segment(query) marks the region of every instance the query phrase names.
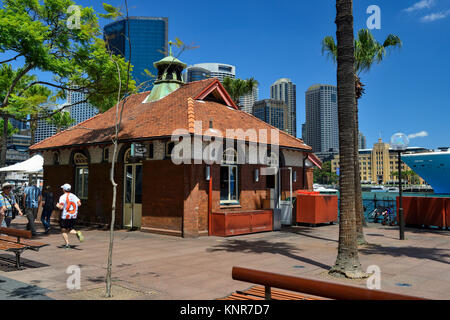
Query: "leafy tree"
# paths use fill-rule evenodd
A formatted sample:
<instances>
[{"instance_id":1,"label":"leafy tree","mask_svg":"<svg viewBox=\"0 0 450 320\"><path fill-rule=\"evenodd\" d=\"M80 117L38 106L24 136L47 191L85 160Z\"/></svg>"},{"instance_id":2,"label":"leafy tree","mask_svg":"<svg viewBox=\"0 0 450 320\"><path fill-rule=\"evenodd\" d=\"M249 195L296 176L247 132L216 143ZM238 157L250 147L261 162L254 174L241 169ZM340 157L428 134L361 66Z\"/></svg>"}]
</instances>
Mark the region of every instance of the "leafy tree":
<instances>
[{"instance_id":1,"label":"leafy tree","mask_svg":"<svg viewBox=\"0 0 450 320\"><path fill-rule=\"evenodd\" d=\"M360 171L358 157L358 135L359 131L358 108L358 101L364 92L364 85L360 79L360 74L369 71L373 65L381 63L391 49L402 46L402 42L398 36L391 34L387 36L383 43L379 43L374 37L370 30L366 29L362 29L358 32L357 37L354 41L354 56L355 88L356 108L354 116L354 142L355 146L354 150L355 154L354 157L355 161L354 168L356 177L360 177ZM356 217L358 237L358 243L363 244L367 243L364 237L363 229L364 219L364 212L363 208L361 183L359 179L355 179L355 189ZM327 53L336 63L337 59L337 46L332 36L326 36L322 42L322 53Z\"/></svg>"},{"instance_id":2,"label":"leafy tree","mask_svg":"<svg viewBox=\"0 0 450 320\"><path fill-rule=\"evenodd\" d=\"M314 170L314 181L315 183L326 184L333 184L338 182L338 177L336 173L332 172L331 167L331 161L323 162L322 169L320 169L316 167Z\"/></svg>"},{"instance_id":3,"label":"leafy tree","mask_svg":"<svg viewBox=\"0 0 450 320\"><path fill-rule=\"evenodd\" d=\"M5 119L13 118L25 121L35 121L48 117L61 110L52 111L49 104L42 103L41 89L37 90L38 96L33 95L33 87L40 85L52 89L52 95L46 97L52 101L65 98L68 90L86 93L87 98L77 103L89 102L101 111L111 108L116 102L120 82L124 87L127 80L118 76L118 70L125 74L130 67L123 57L113 55L109 53L102 38L102 34L97 15L92 8L77 6L70 0L3 0L0 13L0 63L2 70L9 73L10 77L0 77L0 118ZM32 75L33 70L54 74L52 81L43 81ZM0 157L0 166L4 165L6 160L6 151L2 150ZM27 106L39 106L39 112L28 112ZM22 66L14 69L7 63L14 60ZM135 84L130 78L128 92L133 91ZM6 137L2 136L2 144L6 145ZM25 114L31 114L30 119L25 119ZM7 130L4 124L3 132Z\"/></svg>"},{"instance_id":4,"label":"leafy tree","mask_svg":"<svg viewBox=\"0 0 450 320\"><path fill-rule=\"evenodd\" d=\"M355 172L354 168L355 162L354 124L355 104L355 75L354 67L355 53L353 23L353 0L336 0L336 10L337 12L335 21L337 28L336 34L337 42L336 49L338 100L339 139L340 171L339 181L340 189L340 209L338 254L334 265L329 272L333 275L344 276L350 278L361 278L366 276L362 269L358 255L357 236L355 219L355 179L359 180L359 176L355 176Z\"/></svg>"},{"instance_id":5,"label":"leafy tree","mask_svg":"<svg viewBox=\"0 0 450 320\"><path fill-rule=\"evenodd\" d=\"M9 121L7 127L8 128L7 133L7 137L11 137L12 135L17 133L18 131L17 129L13 127L13 126ZM0 119L0 127L3 127L4 120L2 119ZM3 131L0 131L0 136L2 136L3 135Z\"/></svg>"},{"instance_id":6,"label":"leafy tree","mask_svg":"<svg viewBox=\"0 0 450 320\"><path fill-rule=\"evenodd\" d=\"M62 111L53 115L51 118L47 119L48 123L55 126L56 128L56 133L58 133L62 131L62 129L68 128L70 126L75 123L75 119L73 119L70 115L70 113L66 111Z\"/></svg>"},{"instance_id":7,"label":"leafy tree","mask_svg":"<svg viewBox=\"0 0 450 320\"><path fill-rule=\"evenodd\" d=\"M255 87L259 84L254 78L250 78L245 80L241 79L234 79L229 77L225 77L223 81L223 85L233 100L238 106L240 103L239 99L243 96L252 92Z\"/></svg>"}]
</instances>

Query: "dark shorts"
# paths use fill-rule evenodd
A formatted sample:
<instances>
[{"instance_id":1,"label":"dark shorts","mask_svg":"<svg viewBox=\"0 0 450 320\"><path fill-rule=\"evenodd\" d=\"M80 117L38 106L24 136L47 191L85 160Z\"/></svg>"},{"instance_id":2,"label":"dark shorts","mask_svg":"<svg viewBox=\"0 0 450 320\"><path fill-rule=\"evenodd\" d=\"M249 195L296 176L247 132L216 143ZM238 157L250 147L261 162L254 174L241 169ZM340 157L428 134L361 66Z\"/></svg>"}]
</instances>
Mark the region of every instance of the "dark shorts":
<instances>
[{"instance_id":1,"label":"dark shorts","mask_svg":"<svg viewBox=\"0 0 450 320\"><path fill-rule=\"evenodd\" d=\"M76 223L76 219L61 219L60 222L60 226L62 229L66 229L70 230L74 229Z\"/></svg>"}]
</instances>

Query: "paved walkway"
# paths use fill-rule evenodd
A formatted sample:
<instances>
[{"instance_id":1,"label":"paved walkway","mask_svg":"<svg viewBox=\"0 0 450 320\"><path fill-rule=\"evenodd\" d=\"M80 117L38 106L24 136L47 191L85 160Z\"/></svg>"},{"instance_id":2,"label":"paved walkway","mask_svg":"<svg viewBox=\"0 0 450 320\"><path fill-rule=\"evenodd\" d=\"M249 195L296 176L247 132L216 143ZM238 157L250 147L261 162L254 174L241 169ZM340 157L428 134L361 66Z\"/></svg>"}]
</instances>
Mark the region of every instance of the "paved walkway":
<instances>
[{"instance_id":1,"label":"paved walkway","mask_svg":"<svg viewBox=\"0 0 450 320\"><path fill-rule=\"evenodd\" d=\"M205 237L190 239L121 230L116 232L113 262L113 292L115 298L128 299L214 299L223 297L235 291L249 288L252 284L231 280L231 270L234 265L278 273L365 286L366 280L335 279L327 274L329 267L334 264L337 252L338 225L328 225L321 227L293 227L284 229L280 232L271 232L225 238ZM50 246L42 248L40 252L26 251L23 255L25 270L15 271L3 258L13 261L14 255L0 251L0 299L8 299L16 297L35 299L53 298L58 299L101 299L104 292L109 231L84 228L85 242L79 243L76 237L71 238L74 249L57 248L64 242L56 225L49 235L39 235L37 240L47 242ZM360 249L360 260L364 268L377 264L381 270L381 290L438 299L450 299L450 231L407 229L405 241L399 241L397 228L372 225L365 229L366 237L371 244ZM77 264L81 269L81 290L67 290L67 267ZM14 220L13 227L23 228L26 219L19 217ZM25 297L24 292L31 292Z\"/></svg>"}]
</instances>

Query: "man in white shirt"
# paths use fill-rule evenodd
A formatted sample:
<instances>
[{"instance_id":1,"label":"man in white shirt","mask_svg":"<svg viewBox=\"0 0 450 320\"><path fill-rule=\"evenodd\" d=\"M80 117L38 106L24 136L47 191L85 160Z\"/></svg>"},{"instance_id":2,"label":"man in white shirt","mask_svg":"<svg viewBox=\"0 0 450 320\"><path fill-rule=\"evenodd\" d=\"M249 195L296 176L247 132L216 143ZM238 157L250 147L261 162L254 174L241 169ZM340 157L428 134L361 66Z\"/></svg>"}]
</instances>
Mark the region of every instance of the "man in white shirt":
<instances>
[{"instance_id":1,"label":"man in white shirt","mask_svg":"<svg viewBox=\"0 0 450 320\"><path fill-rule=\"evenodd\" d=\"M62 235L66 243L64 248L70 248L68 234L76 234L80 242L83 242L84 238L81 231L76 231L74 228L77 219L78 209L81 205L80 199L75 195L70 192L72 187L67 183L60 187L63 189L64 193L60 198L57 207L62 210L60 223Z\"/></svg>"}]
</instances>

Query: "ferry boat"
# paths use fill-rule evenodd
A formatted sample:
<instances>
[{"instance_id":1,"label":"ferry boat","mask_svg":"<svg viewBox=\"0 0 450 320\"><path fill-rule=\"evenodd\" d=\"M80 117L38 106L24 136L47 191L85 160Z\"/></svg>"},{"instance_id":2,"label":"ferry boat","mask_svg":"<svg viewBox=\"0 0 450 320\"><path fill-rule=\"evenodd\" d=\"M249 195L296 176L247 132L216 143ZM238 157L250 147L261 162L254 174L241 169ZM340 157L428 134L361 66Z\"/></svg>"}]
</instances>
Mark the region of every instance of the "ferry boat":
<instances>
[{"instance_id":1,"label":"ferry boat","mask_svg":"<svg viewBox=\"0 0 450 320\"><path fill-rule=\"evenodd\" d=\"M433 188L435 194L450 194L450 152L449 148L439 148L439 151L428 152L424 153L404 154L402 156L402 161L406 164Z\"/></svg>"}]
</instances>

